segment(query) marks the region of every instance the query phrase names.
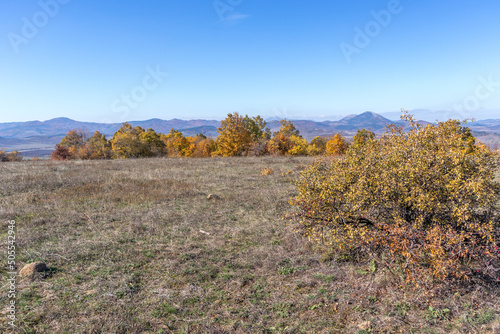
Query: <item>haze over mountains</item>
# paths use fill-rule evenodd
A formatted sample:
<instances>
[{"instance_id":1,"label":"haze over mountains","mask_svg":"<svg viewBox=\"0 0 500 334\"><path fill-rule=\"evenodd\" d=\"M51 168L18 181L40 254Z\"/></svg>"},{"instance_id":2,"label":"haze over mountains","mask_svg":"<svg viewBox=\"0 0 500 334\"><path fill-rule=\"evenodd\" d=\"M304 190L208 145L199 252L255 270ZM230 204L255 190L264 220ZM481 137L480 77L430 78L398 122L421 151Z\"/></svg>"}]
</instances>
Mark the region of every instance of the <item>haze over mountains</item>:
<instances>
[{"instance_id":1,"label":"haze over mountains","mask_svg":"<svg viewBox=\"0 0 500 334\"><path fill-rule=\"evenodd\" d=\"M49 156L56 143L60 142L69 130L76 129L84 130L92 134L96 131L100 131L109 138L121 127L121 123L101 123L81 122L62 117L42 122L38 121L0 123L0 147L8 151L17 150L22 152L24 156ZM404 121L393 121L372 112L365 112L358 115L350 115L338 121L327 121L317 122L309 120L292 120L303 136L309 140L316 136L329 136L339 133L345 136L353 136L358 129L365 128L379 134L384 132L388 124L405 125ZM191 136L201 133L207 136L217 137L217 127L221 125L219 120L186 120L174 119L170 120L152 119L150 120L128 122L135 126L140 126L145 129L152 128L159 133L167 133L172 129L180 130L185 136ZM468 124L480 140L492 146L498 145L500 141L500 119L478 121ZM268 120L268 127L273 131L279 130L280 125L278 120Z\"/></svg>"}]
</instances>

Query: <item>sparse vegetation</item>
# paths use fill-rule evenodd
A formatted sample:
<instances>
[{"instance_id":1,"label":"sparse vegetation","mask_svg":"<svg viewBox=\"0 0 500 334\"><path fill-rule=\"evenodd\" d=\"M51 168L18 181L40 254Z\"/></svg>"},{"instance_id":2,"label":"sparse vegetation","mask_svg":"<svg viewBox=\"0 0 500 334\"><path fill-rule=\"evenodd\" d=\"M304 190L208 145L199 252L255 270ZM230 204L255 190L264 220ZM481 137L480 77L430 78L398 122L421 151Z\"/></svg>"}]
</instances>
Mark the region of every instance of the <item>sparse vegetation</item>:
<instances>
[{"instance_id":1,"label":"sparse vegetation","mask_svg":"<svg viewBox=\"0 0 500 334\"><path fill-rule=\"evenodd\" d=\"M18 162L23 160L23 158L22 153L21 153L17 151L8 152L1 150L0 151L0 162Z\"/></svg>"},{"instance_id":2,"label":"sparse vegetation","mask_svg":"<svg viewBox=\"0 0 500 334\"><path fill-rule=\"evenodd\" d=\"M48 264L50 271L35 281L24 279L18 282L18 321L20 332L35 333L358 333L431 333L468 332L493 333L500 327L498 287L487 282L459 285L436 285L427 289L402 288L400 279L375 263L355 262L318 253L314 244L302 238L280 219L289 209L288 199L297 194L293 180L314 160L309 157L263 157L259 158L169 159L139 159L84 161L42 161L0 165L0 237L6 240L8 219L17 219L18 266L39 260ZM218 194L219 200L207 200L208 193ZM275 171L263 177L259 174L266 168ZM2 288L0 298L5 301L6 290ZM7 271L2 265L2 276Z\"/></svg>"}]
</instances>

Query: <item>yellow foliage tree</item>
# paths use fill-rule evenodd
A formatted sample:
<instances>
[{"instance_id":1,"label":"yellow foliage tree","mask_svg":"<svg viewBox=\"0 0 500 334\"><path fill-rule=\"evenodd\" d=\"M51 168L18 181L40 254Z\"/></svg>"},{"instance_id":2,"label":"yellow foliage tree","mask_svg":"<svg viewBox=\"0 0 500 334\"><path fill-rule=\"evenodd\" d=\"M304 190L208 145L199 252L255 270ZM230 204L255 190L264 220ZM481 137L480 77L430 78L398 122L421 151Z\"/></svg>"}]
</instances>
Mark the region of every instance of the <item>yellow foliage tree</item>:
<instances>
[{"instance_id":1,"label":"yellow foliage tree","mask_svg":"<svg viewBox=\"0 0 500 334\"><path fill-rule=\"evenodd\" d=\"M103 134L98 131L96 131L92 137L87 141L86 146L86 155L85 153L87 159L107 159L111 158L111 145L104 134Z\"/></svg>"},{"instance_id":2,"label":"yellow foliage tree","mask_svg":"<svg viewBox=\"0 0 500 334\"><path fill-rule=\"evenodd\" d=\"M286 119L283 119L279 121L281 125L279 130L273 134L275 136L278 134L282 134L288 137L295 136L300 136L300 135L299 131L291 121Z\"/></svg>"},{"instance_id":3,"label":"yellow foliage tree","mask_svg":"<svg viewBox=\"0 0 500 334\"><path fill-rule=\"evenodd\" d=\"M308 147L308 155L313 155L313 156L317 155L321 155L325 153L326 149L326 142L324 138L317 136L312 139Z\"/></svg>"},{"instance_id":4,"label":"yellow foliage tree","mask_svg":"<svg viewBox=\"0 0 500 334\"><path fill-rule=\"evenodd\" d=\"M269 152L274 155L286 155L290 151L293 146L293 142L292 142L290 137L282 133L276 133L270 141L269 140L268 146Z\"/></svg>"},{"instance_id":5,"label":"yellow foliage tree","mask_svg":"<svg viewBox=\"0 0 500 334\"><path fill-rule=\"evenodd\" d=\"M289 155L296 156L307 155L308 151L308 145L309 147L307 140L303 138L300 136L292 135L290 138L292 145L291 149L288 152Z\"/></svg>"},{"instance_id":6,"label":"yellow foliage tree","mask_svg":"<svg viewBox=\"0 0 500 334\"><path fill-rule=\"evenodd\" d=\"M243 117L236 112L232 114L228 114L226 118L221 122L221 126L217 130L219 134L217 138L217 154L221 155L225 157L232 156L238 156L247 152L252 142L252 136Z\"/></svg>"},{"instance_id":7,"label":"yellow foliage tree","mask_svg":"<svg viewBox=\"0 0 500 334\"><path fill-rule=\"evenodd\" d=\"M114 135L112 139L110 140L112 148L112 153L114 158L122 159L127 158L137 158L147 156L147 149L142 139L143 133L145 132L143 128L139 126L133 127L128 123L124 123L118 131Z\"/></svg>"},{"instance_id":8,"label":"yellow foliage tree","mask_svg":"<svg viewBox=\"0 0 500 334\"><path fill-rule=\"evenodd\" d=\"M86 132L82 130L70 130L66 135L61 141L60 146L61 147L67 150L68 154L67 159L78 159L82 156L82 151L85 151L85 147L88 136Z\"/></svg>"},{"instance_id":9,"label":"yellow foliage tree","mask_svg":"<svg viewBox=\"0 0 500 334\"><path fill-rule=\"evenodd\" d=\"M211 157L213 152L216 150L215 144L214 140L203 135L200 134L195 137L194 138L195 148L193 152L192 156L198 158Z\"/></svg>"},{"instance_id":10,"label":"yellow foliage tree","mask_svg":"<svg viewBox=\"0 0 500 334\"><path fill-rule=\"evenodd\" d=\"M342 155L346 152L349 146L347 142L344 137L343 137L338 133L330 139L326 144L326 153L333 156Z\"/></svg>"},{"instance_id":11,"label":"yellow foliage tree","mask_svg":"<svg viewBox=\"0 0 500 334\"><path fill-rule=\"evenodd\" d=\"M161 156L165 155L166 151L166 147L165 143L161 139L161 134L156 133L153 129L149 128L144 132L140 132L139 139L142 145L142 150L141 157L154 157Z\"/></svg>"},{"instance_id":12,"label":"yellow foliage tree","mask_svg":"<svg viewBox=\"0 0 500 334\"><path fill-rule=\"evenodd\" d=\"M162 135L161 138L165 145L166 151L167 156L174 157L182 157L189 156L191 151L191 144L189 140L179 131L172 129L167 135Z\"/></svg>"},{"instance_id":13,"label":"yellow foliage tree","mask_svg":"<svg viewBox=\"0 0 500 334\"><path fill-rule=\"evenodd\" d=\"M250 133L253 142L257 142L263 139L268 140L271 138L271 132L267 126L267 122L260 116L250 118L247 114L243 119L246 127Z\"/></svg>"},{"instance_id":14,"label":"yellow foliage tree","mask_svg":"<svg viewBox=\"0 0 500 334\"><path fill-rule=\"evenodd\" d=\"M302 144L303 142L299 141L298 138L301 138L299 130L297 130L292 122L286 119L282 119L280 122L280 129L276 132L274 132L273 137L268 143L269 153L276 155L285 155L290 154L290 149L291 151L296 143ZM301 148L297 148L296 153L300 152ZM294 140L291 139L294 137ZM307 146L306 149L307 152Z\"/></svg>"}]
</instances>

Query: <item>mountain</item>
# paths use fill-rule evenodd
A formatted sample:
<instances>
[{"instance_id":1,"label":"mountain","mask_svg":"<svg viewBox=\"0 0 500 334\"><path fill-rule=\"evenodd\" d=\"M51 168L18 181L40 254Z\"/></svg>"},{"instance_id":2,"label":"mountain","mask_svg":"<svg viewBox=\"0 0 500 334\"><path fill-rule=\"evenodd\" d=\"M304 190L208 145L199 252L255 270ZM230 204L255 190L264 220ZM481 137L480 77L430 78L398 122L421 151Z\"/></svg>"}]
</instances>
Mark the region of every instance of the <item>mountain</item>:
<instances>
[{"instance_id":1,"label":"mountain","mask_svg":"<svg viewBox=\"0 0 500 334\"><path fill-rule=\"evenodd\" d=\"M8 151L16 150L20 151L26 156L49 156L56 143L60 142L69 130L76 129L84 130L91 134L96 131L100 131L109 138L121 127L122 123L103 123L81 122L62 117L42 122L38 121L0 123L0 147ZM368 111L358 115L350 115L336 121L291 120L303 136L309 140L316 136L330 136L340 132L343 136L352 137L360 129L366 128L378 134L384 133L388 124L395 124L401 126L405 125L404 121L392 121L376 113ZM180 130L186 136L191 136L201 133L207 136L216 137L220 121L214 120L183 120L177 119L165 120L155 119L128 122L134 126L140 126L145 129L151 128L160 133L167 133L172 129ZM494 147L500 142L500 119L488 119L466 124L472 129L474 134L483 142ZM274 132L281 128L278 120L268 120L268 127ZM423 121L419 122L425 125L430 123Z\"/></svg>"},{"instance_id":2,"label":"mountain","mask_svg":"<svg viewBox=\"0 0 500 334\"><path fill-rule=\"evenodd\" d=\"M336 130L352 131L356 131L359 129L365 128L369 129L374 132L377 132L385 129L388 124L397 123L382 116L369 111L367 111L359 115L349 116L344 118L337 122L332 123L338 123L334 126Z\"/></svg>"},{"instance_id":3,"label":"mountain","mask_svg":"<svg viewBox=\"0 0 500 334\"><path fill-rule=\"evenodd\" d=\"M103 123L81 122L62 117L49 120L44 122L37 121L6 123L0 123L0 136L4 138L14 138L19 139L37 136L63 136L69 131L73 129L80 129L91 133L98 131L108 136L112 135L121 127L122 123ZM189 129L202 126L209 126L215 128L220 125L220 121L210 120L189 120L189 121L174 119L166 121L159 119L151 119L144 121L134 121L128 122L134 126L140 126L145 129L152 128L158 132L167 133L173 128L179 130Z\"/></svg>"},{"instance_id":4,"label":"mountain","mask_svg":"<svg viewBox=\"0 0 500 334\"><path fill-rule=\"evenodd\" d=\"M418 120L425 120L433 122L438 121L444 121L450 119L457 119L461 120L468 119L474 119L478 120L491 119L500 116L500 110L483 110L483 109L471 111L461 110L436 110L418 109L414 109L409 111ZM399 120L402 113L398 111L396 112L387 112L380 114L383 116L388 118L392 120Z\"/></svg>"},{"instance_id":5,"label":"mountain","mask_svg":"<svg viewBox=\"0 0 500 334\"><path fill-rule=\"evenodd\" d=\"M470 123L468 125L470 128L476 131L491 132L499 132L500 134L500 119L486 119L488 120L483 120Z\"/></svg>"}]
</instances>

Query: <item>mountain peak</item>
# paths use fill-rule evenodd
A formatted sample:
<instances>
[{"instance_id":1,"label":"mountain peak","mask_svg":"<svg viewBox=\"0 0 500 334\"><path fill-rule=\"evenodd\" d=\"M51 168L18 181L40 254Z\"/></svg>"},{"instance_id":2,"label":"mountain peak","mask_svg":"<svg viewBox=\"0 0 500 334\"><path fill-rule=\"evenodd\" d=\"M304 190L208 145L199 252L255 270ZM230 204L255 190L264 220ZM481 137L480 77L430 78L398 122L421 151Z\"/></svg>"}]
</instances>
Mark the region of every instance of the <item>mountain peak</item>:
<instances>
[{"instance_id":1,"label":"mountain peak","mask_svg":"<svg viewBox=\"0 0 500 334\"><path fill-rule=\"evenodd\" d=\"M56 118L55 118L45 121L46 122L75 122L74 120L66 117L58 117Z\"/></svg>"}]
</instances>

